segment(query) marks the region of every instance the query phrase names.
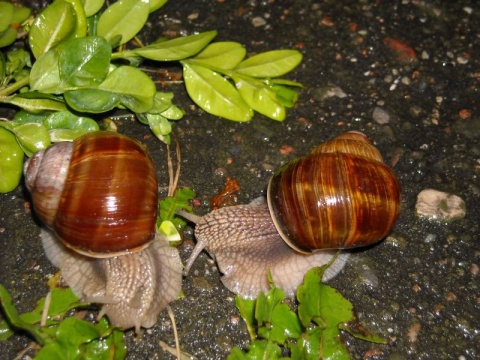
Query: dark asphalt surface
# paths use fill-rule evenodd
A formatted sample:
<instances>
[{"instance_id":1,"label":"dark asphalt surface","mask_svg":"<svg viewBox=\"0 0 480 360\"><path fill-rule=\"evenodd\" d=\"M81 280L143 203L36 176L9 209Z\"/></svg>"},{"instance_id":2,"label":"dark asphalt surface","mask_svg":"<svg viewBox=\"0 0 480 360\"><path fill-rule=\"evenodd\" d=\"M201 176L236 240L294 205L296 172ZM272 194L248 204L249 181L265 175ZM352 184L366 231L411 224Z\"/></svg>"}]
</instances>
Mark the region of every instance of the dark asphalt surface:
<instances>
[{"instance_id":1,"label":"dark asphalt surface","mask_svg":"<svg viewBox=\"0 0 480 360\"><path fill-rule=\"evenodd\" d=\"M195 189L201 205L195 209L199 213L209 212L209 201L223 187L226 176L234 177L242 187L237 202L246 203L262 194L273 169L296 157L307 154L315 145L344 131L361 130L369 136L398 175L402 188L402 212L393 232L385 241L368 249L356 251L342 273L329 283L352 302L359 318L367 328L389 340L387 345L372 344L343 335L354 359L478 359L480 355L480 297L478 276L480 259L480 115L479 108L480 50L480 7L476 1L322 1L206 1L170 2L150 18L151 29L143 37L146 43L163 34L174 36L215 29L220 33L216 39L237 41L245 45L251 54L272 49L296 48L304 54L303 64L288 77L305 85L297 105L281 124L257 115L249 124L239 124L215 118L196 108L186 95L182 84L164 84L164 89L175 92L175 102L186 110L185 117L173 128L183 150L180 184ZM245 346L248 340L246 328L234 306L234 296L222 286L215 263L203 253L184 282L184 297L171 304L176 318L182 349L200 359L224 359L233 346ZM45 257L38 238L39 228L29 211L24 186L11 193L0 195L0 243L0 282L9 289L19 310L28 312L47 291L46 280L57 271ZM416 194L428 187L460 196L466 203L466 217L460 220L444 222L418 218L415 214ZM137 337L128 331L129 359L173 359L160 349L159 340L174 344L170 322L165 311L156 326ZM119 131L142 140L148 147L158 168L160 184L168 185L165 147L151 137L147 128L133 121L118 121ZM0 358L12 359L31 342L29 338L18 335L0 344ZM189 239L180 249L184 261L192 250ZM181 69L173 64L168 70L179 73ZM326 96L333 88L335 96ZM3 116L11 113L0 109ZM191 230L185 235L191 240Z\"/></svg>"}]
</instances>

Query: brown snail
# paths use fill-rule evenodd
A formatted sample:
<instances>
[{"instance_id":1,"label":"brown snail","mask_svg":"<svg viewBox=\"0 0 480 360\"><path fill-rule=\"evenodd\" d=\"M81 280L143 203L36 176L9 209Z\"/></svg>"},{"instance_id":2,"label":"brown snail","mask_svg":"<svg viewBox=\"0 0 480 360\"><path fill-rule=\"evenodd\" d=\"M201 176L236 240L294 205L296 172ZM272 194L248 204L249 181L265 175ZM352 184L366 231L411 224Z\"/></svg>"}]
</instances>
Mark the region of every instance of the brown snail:
<instances>
[{"instance_id":1,"label":"brown snail","mask_svg":"<svg viewBox=\"0 0 480 360\"><path fill-rule=\"evenodd\" d=\"M260 291L269 291L267 276L269 270L276 285L284 289L291 296L303 279L304 274L312 267L325 265L338 253L337 258L325 273L324 280L331 278L341 270L349 255L334 249L348 249L372 244L382 239L392 230L400 211L400 186L395 174L383 161L379 152L362 132L347 132L317 147L307 156L294 160L277 170L270 180L267 191L268 205L257 200L248 205L225 207L201 217L180 213L196 224L195 233L197 244L185 268L184 275L188 272L198 254L205 248L215 259L223 275L222 282L232 291L246 297L255 297Z\"/></svg>"},{"instance_id":2,"label":"brown snail","mask_svg":"<svg viewBox=\"0 0 480 360\"><path fill-rule=\"evenodd\" d=\"M156 221L158 194L157 176L151 160L141 144L125 136L110 132L94 132L81 136L73 142L63 142L38 152L26 162L24 169L26 186L30 192L35 213L51 231L42 230L41 235L47 256L61 271L64 279L77 296L91 302L103 304L99 317L106 314L114 325L124 328L134 327L138 333L140 326L150 327L155 324L158 314L168 303L176 298L181 288L181 272L182 266L178 253L156 234Z\"/></svg>"}]
</instances>

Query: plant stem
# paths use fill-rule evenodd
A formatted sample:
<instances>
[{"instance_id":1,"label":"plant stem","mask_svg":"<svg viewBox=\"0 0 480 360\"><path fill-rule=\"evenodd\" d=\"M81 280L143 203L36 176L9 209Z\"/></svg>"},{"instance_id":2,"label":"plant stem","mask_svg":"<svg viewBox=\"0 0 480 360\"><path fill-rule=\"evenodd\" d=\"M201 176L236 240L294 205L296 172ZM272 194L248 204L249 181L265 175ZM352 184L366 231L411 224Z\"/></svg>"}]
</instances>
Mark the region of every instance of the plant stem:
<instances>
[{"instance_id":1,"label":"plant stem","mask_svg":"<svg viewBox=\"0 0 480 360\"><path fill-rule=\"evenodd\" d=\"M9 95L15 92L25 86L29 84L29 76L26 76L26 77L16 82L9 86L4 89L0 90L0 96L7 95Z\"/></svg>"}]
</instances>

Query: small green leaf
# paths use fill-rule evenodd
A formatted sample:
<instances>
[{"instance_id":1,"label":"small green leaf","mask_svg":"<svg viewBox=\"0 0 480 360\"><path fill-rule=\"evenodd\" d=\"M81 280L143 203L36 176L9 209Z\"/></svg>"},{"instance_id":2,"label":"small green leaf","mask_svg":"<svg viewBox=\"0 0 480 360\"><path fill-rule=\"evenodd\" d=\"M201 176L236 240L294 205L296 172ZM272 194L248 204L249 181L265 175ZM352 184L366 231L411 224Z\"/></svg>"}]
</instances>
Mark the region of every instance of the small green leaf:
<instances>
[{"instance_id":1,"label":"small green leaf","mask_svg":"<svg viewBox=\"0 0 480 360\"><path fill-rule=\"evenodd\" d=\"M151 13L157 10L163 6L167 1L168 0L151 0L149 1L150 9L150 13Z\"/></svg>"},{"instance_id":2,"label":"small green leaf","mask_svg":"<svg viewBox=\"0 0 480 360\"><path fill-rule=\"evenodd\" d=\"M68 111L58 111L60 112L55 112L47 116L47 118L43 121L43 125L49 130L58 129L62 129L81 130L85 132L98 131L99 129L97 122L90 118L82 116L78 116Z\"/></svg>"},{"instance_id":3,"label":"small green leaf","mask_svg":"<svg viewBox=\"0 0 480 360\"><path fill-rule=\"evenodd\" d=\"M14 6L10 3L2 1L0 3L0 33L8 29L12 21L14 10Z\"/></svg>"},{"instance_id":4,"label":"small green leaf","mask_svg":"<svg viewBox=\"0 0 480 360\"><path fill-rule=\"evenodd\" d=\"M272 119L279 121L283 121L286 116L286 112L282 103L278 100L274 91L267 85L263 82L250 77L233 74L232 77L239 92L245 102L254 110Z\"/></svg>"},{"instance_id":5,"label":"small green leaf","mask_svg":"<svg viewBox=\"0 0 480 360\"><path fill-rule=\"evenodd\" d=\"M217 34L217 31L207 31L199 34L176 38L171 40L154 43L148 46L116 54L119 56L125 56L127 57L133 55L141 56L148 59L159 61L172 61L181 60L194 55L200 51L209 43L210 43Z\"/></svg>"},{"instance_id":6,"label":"small green leaf","mask_svg":"<svg viewBox=\"0 0 480 360\"><path fill-rule=\"evenodd\" d=\"M169 241L172 242L181 241L182 239L180 234L173 223L170 221L163 221L158 228L160 233Z\"/></svg>"},{"instance_id":7,"label":"small green leaf","mask_svg":"<svg viewBox=\"0 0 480 360\"><path fill-rule=\"evenodd\" d=\"M64 91L63 85L60 79L59 58L60 55L56 49L51 49L38 57L36 62L33 64L30 75L30 84L31 90L39 91L47 93L60 93Z\"/></svg>"},{"instance_id":8,"label":"small green leaf","mask_svg":"<svg viewBox=\"0 0 480 360\"><path fill-rule=\"evenodd\" d=\"M9 130L0 126L0 193L5 193L14 190L18 185L22 176L22 172L24 155L23 151L18 143L14 134Z\"/></svg>"},{"instance_id":9,"label":"small green leaf","mask_svg":"<svg viewBox=\"0 0 480 360\"><path fill-rule=\"evenodd\" d=\"M27 156L32 156L36 152L40 150L45 149L50 145L50 138L47 129L41 124L33 123L18 126L13 129L14 132L20 145Z\"/></svg>"},{"instance_id":10,"label":"small green leaf","mask_svg":"<svg viewBox=\"0 0 480 360\"><path fill-rule=\"evenodd\" d=\"M13 15L11 20L11 24L20 24L27 20L31 13L31 9L26 7L20 6L15 6L14 9Z\"/></svg>"},{"instance_id":11,"label":"small green leaf","mask_svg":"<svg viewBox=\"0 0 480 360\"><path fill-rule=\"evenodd\" d=\"M97 25L97 34L103 37L108 41L119 35L121 36L120 45L125 43L132 39L143 27L147 20L150 8L148 1L140 0L119 0L107 8L107 10L101 15Z\"/></svg>"},{"instance_id":12,"label":"small green leaf","mask_svg":"<svg viewBox=\"0 0 480 360\"><path fill-rule=\"evenodd\" d=\"M29 112L34 113L39 113L50 110L55 111L61 111L66 110L65 104L62 102L50 99L42 98L29 98L22 96L23 94L17 95L5 98L2 98L0 102L8 103L19 107Z\"/></svg>"},{"instance_id":13,"label":"small green leaf","mask_svg":"<svg viewBox=\"0 0 480 360\"><path fill-rule=\"evenodd\" d=\"M174 195L165 198L159 202L159 214L157 220L157 227L161 225L162 222L166 221L170 221L178 228L184 227L186 223L183 219L176 214L176 210L183 209L187 211L192 211L192 206L191 208L190 202L195 196L195 192L191 189L187 187L183 188L177 188L174 193Z\"/></svg>"},{"instance_id":14,"label":"small green leaf","mask_svg":"<svg viewBox=\"0 0 480 360\"><path fill-rule=\"evenodd\" d=\"M196 104L208 113L226 118L230 120L242 122L249 121L253 116L253 111L244 101L234 86L220 75L208 69L198 65L189 64L186 60L183 64L185 85L189 95Z\"/></svg>"},{"instance_id":15,"label":"small green leaf","mask_svg":"<svg viewBox=\"0 0 480 360\"><path fill-rule=\"evenodd\" d=\"M293 70L297 66L299 65L302 59L302 54L295 50L275 50L258 54L247 59L241 62L235 69L236 73L259 78L272 78L281 76Z\"/></svg>"},{"instance_id":16,"label":"small green leaf","mask_svg":"<svg viewBox=\"0 0 480 360\"><path fill-rule=\"evenodd\" d=\"M69 41L60 51L59 60L59 67L60 79L65 86L79 87L82 86L95 86L104 81L107 76L109 70L111 54L111 47L102 37L94 36L90 36Z\"/></svg>"},{"instance_id":17,"label":"small green leaf","mask_svg":"<svg viewBox=\"0 0 480 360\"><path fill-rule=\"evenodd\" d=\"M104 82L99 85L99 89L109 91L118 94L123 105L133 111L139 113L147 112L154 106L154 98L156 94L156 87L154 83L146 73L136 68L129 66L120 66L114 70L109 74Z\"/></svg>"},{"instance_id":18,"label":"small green leaf","mask_svg":"<svg viewBox=\"0 0 480 360\"><path fill-rule=\"evenodd\" d=\"M0 47L5 47L10 45L14 43L17 38L17 30L9 26L6 30L0 33Z\"/></svg>"},{"instance_id":19,"label":"small green leaf","mask_svg":"<svg viewBox=\"0 0 480 360\"><path fill-rule=\"evenodd\" d=\"M102 113L111 110L120 104L120 95L109 91L97 89L82 89L78 90L74 90L65 92L64 95L66 101L73 110L81 112L98 113Z\"/></svg>"},{"instance_id":20,"label":"small green leaf","mask_svg":"<svg viewBox=\"0 0 480 360\"><path fill-rule=\"evenodd\" d=\"M241 316L245 320L250 337L252 341L256 338L255 327L255 314L256 300L252 299L243 298L237 295L235 298L235 302L236 306L239 311Z\"/></svg>"},{"instance_id":21,"label":"small green leaf","mask_svg":"<svg viewBox=\"0 0 480 360\"><path fill-rule=\"evenodd\" d=\"M74 37L77 23L76 13L73 6L64 0L56 0L44 9L35 19L29 33L29 41L30 47L35 57L37 58L42 54L54 47L62 41L71 37Z\"/></svg>"},{"instance_id":22,"label":"small green leaf","mask_svg":"<svg viewBox=\"0 0 480 360\"><path fill-rule=\"evenodd\" d=\"M147 113L146 116L148 124L151 130L158 139L167 144L170 144L170 138L169 134L170 134L172 130L172 126L168 119L161 115L157 114L151 114Z\"/></svg>"},{"instance_id":23,"label":"small green leaf","mask_svg":"<svg viewBox=\"0 0 480 360\"><path fill-rule=\"evenodd\" d=\"M105 0L82 0L85 16L88 18L96 14L103 6L105 2Z\"/></svg>"},{"instance_id":24,"label":"small green leaf","mask_svg":"<svg viewBox=\"0 0 480 360\"><path fill-rule=\"evenodd\" d=\"M207 46L203 51L193 58L195 62L220 69L229 70L235 68L244 58L246 54L246 49L240 43L234 42L217 42Z\"/></svg>"}]
</instances>

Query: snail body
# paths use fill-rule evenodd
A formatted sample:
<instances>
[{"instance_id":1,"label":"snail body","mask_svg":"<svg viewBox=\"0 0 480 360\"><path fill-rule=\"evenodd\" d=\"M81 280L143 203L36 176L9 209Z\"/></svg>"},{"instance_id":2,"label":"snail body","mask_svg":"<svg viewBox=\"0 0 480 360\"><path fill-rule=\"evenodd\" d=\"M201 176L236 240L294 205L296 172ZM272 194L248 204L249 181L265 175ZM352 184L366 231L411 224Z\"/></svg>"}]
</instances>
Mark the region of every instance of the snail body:
<instances>
[{"instance_id":1,"label":"snail body","mask_svg":"<svg viewBox=\"0 0 480 360\"><path fill-rule=\"evenodd\" d=\"M232 291L246 297L254 297L261 291L269 291L268 275L269 271L276 285L285 290L291 296L303 279L304 274L312 267L325 265L338 253L337 257L325 274L324 281L337 274L346 263L348 252L336 250L370 245L384 238L392 229L398 217L400 208L400 187L394 172L384 164L381 155L363 133L350 132L341 135L315 148L310 155L294 160L277 170L270 180L267 191L268 206L258 199L248 205L226 207L212 212L201 218L183 215L196 223L195 234L197 244L183 272L188 272L198 254L205 248L216 260L219 268L224 274L222 281Z\"/></svg>"},{"instance_id":2,"label":"snail body","mask_svg":"<svg viewBox=\"0 0 480 360\"><path fill-rule=\"evenodd\" d=\"M138 332L140 326L150 327L154 324L159 312L179 294L181 283L181 262L177 253L158 237L155 226L158 202L158 184L154 167L147 153L138 142L116 133L106 132L93 132L80 137L73 142L62 142L39 152L26 162L24 169L26 185L30 192L35 213L48 228L41 235L47 256L62 272L62 276L78 297L104 305L99 315L106 313L113 324L124 328L135 327Z\"/></svg>"}]
</instances>

